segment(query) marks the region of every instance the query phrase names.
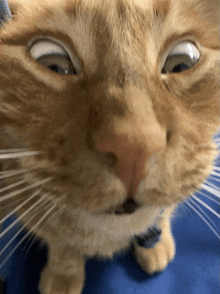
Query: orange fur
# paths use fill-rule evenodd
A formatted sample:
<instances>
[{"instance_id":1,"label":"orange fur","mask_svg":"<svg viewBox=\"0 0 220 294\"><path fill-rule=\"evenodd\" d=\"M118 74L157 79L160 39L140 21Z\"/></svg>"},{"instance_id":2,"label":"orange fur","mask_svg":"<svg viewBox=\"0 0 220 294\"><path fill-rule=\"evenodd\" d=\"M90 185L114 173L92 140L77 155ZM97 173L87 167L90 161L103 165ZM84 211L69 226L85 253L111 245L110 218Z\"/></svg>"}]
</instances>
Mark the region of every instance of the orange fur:
<instances>
[{"instance_id":1,"label":"orange fur","mask_svg":"<svg viewBox=\"0 0 220 294\"><path fill-rule=\"evenodd\" d=\"M84 275L84 256L102 255L110 257L130 244L132 237L143 232L157 221L162 227L162 239L154 249L137 248L136 253L140 265L149 273L157 272L165 268L174 255L175 248L170 229L169 216L175 206L200 187L211 170L216 151L212 138L219 126L219 46L217 16L219 2L204 0L145 0L94 0L18 1L12 0L11 5L15 17L0 30L0 148L25 148L36 151L44 151L41 155L2 162L2 170L26 168L30 171L23 176L17 176L17 180L25 178L22 188L52 176L52 181L41 186L40 194L19 210L19 216L44 196L50 209L55 202L56 207L34 231L40 237L46 240L50 247L48 264L43 273L40 288L42 294L80 294L83 287ZM65 45L80 65L82 71L77 75L60 75L41 65L31 57L28 46L29 42L38 36L49 36L57 39ZM201 54L201 60L189 70L178 74L161 75L161 66L172 45L181 40L190 40L196 44ZM141 206L134 213L121 215L110 213L122 205L130 196ZM30 230L46 214L46 206L25 226ZM18 194L15 205L11 199L10 206L15 206L31 195L31 191ZM133 186L133 194L128 194L129 185ZM28 215L22 219L24 224L30 219ZM165 207L164 215L160 216L160 210ZM155 256L159 256L159 261L155 262Z\"/></svg>"}]
</instances>

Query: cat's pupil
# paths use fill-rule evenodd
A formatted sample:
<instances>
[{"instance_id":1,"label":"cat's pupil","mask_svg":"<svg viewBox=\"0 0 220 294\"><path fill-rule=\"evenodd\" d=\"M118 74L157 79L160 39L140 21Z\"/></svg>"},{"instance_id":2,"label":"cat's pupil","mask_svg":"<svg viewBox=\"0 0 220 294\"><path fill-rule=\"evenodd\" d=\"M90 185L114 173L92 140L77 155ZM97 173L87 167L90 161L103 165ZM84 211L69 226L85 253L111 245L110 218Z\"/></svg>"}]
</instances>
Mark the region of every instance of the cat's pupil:
<instances>
[{"instance_id":1,"label":"cat's pupil","mask_svg":"<svg viewBox=\"0 0 220 294\"><path fill-rule=\"evenodd\" d=\"M66 72L66 70L65 70L61 67L55 64L53 64L47 67L53 71L57 72L58 73L65 74Z\"/></svg>"},{"instance_id":2,"label":"cat's pupil","mask_svg":"<svg viewBox=\"0 0 220 294\"><path fill-rule=\"evenodd\" d=\"M185 63L181 63L179 64L173 68L172 72L174 72L175 73L184 71L190 68L190 66L189 66Z\"/></svg>"}]
</instances>

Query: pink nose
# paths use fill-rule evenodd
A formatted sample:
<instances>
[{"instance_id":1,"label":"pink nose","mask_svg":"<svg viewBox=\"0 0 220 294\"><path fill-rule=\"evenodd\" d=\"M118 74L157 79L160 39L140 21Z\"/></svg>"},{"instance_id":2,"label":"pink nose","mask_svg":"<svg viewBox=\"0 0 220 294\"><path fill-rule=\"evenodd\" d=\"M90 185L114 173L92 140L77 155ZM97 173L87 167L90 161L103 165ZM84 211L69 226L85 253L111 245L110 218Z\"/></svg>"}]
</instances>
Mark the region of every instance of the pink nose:
<instances>
[{"instance_id":1,"label":"pink nose","mask_svg":"<svg viewBox=\"0 0 220 294\"><path fill-rule=\"evenodd\" d=\"M165 137L162 131L154 135L153 133L146 138L147 144L136 143L132 141L125 135L114 135L96 144L96 149L101 152L107 155L111 153L115 155L117 159L116 174L122 181L125 185L128 192L132 191L132 193L135 193L139 184L146 176L146 164L149 157L160 150L165 148L166 142Z\"/></svg>"}]
</instances>

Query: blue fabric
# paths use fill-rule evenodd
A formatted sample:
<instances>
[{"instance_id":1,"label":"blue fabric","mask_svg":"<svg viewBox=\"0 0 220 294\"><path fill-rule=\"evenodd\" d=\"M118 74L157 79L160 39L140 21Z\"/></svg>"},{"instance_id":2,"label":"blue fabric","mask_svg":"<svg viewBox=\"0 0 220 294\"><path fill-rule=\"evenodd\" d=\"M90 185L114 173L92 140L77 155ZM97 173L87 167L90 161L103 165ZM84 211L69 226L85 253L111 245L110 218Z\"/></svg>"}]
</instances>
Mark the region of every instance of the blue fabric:
<instances>
[{"instance_id":1,"label":"blue fabric","mask_svg":"<svg viewBox=\"0 0 220 294\"><path fill-rule=\"evenodd\" d=\"M8 19L6 18L11 18L11 14L10 10L8 6L7 0L0 0L0 27L1 25L1 24L5 22Z\"/></svg>"}]
</instances>

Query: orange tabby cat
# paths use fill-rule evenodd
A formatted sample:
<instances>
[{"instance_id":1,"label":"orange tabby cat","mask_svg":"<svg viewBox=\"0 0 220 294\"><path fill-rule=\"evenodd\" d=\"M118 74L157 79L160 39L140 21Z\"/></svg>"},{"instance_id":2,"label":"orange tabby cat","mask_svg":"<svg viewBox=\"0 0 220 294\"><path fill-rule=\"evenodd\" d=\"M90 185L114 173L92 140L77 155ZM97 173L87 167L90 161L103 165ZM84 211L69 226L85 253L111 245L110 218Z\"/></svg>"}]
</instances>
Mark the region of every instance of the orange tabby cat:
<instances>
[{"instance_id":1,"label":"orange tabby cat","mask_svg":"<svg viewBox=\"0 0 220 294\"><path fill-rule=\"evenodd\" d=\"M135 244L135 254L140 265L148 274L163 270L174 257L175 247L170 228L170 217L175 207L191 193L199 188L211 170L216 151L212 138L219 125L219 50L218 25L219 1L214 0L24 0L10 2L14 17L0 31L0 148L6 150L0 155L3 174L14 171L13 177L7 177L4 182L6 192L0 195L2 203L9 204L24 226L46 241L49 246L48 263L42 274L39 287L41 294L80 294L83 288L85 256L100 255L110 257L116 252L128 246L134 238L156 223L162 229L161 240L152 248L147 249Z\"/></svg>"}]
</instances>

